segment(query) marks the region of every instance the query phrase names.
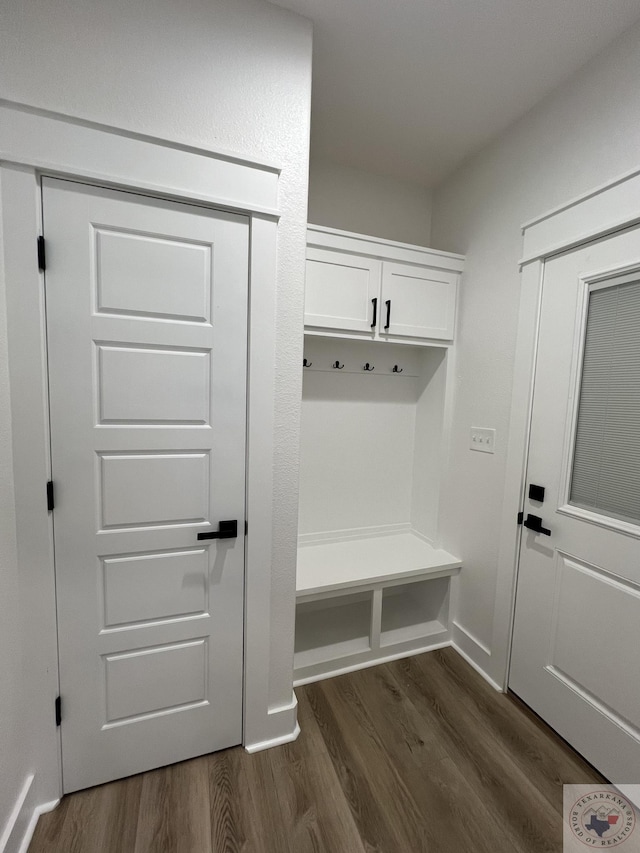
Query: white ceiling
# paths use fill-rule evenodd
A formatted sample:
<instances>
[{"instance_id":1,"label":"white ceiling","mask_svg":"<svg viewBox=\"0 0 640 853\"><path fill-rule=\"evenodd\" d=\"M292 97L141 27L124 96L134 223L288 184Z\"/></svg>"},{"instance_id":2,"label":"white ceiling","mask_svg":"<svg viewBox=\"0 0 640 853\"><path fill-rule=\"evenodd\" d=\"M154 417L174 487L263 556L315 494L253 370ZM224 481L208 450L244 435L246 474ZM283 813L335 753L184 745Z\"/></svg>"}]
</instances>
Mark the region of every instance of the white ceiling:
<instances>
[{"instance_id":1,"label":"white ceiling","mask_svg":"<svg viewBox=\"0 0 640 853\"><path fill-rule=\"evenodd\" d=\"M312 120L312 156L432 186L533 105L640 18L640 0L274 0L277 4L302 14L314 21L314 46Z\"/></svg>"}]
</instances>

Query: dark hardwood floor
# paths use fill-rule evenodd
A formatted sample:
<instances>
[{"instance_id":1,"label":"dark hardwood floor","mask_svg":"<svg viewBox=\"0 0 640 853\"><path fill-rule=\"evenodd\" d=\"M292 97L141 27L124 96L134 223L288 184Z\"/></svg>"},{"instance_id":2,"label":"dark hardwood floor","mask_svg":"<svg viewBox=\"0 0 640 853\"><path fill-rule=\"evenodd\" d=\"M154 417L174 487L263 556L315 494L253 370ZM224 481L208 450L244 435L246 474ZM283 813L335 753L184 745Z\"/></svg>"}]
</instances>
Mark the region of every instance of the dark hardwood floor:
<instances>
[{"instance_id":1,"label":"dark hardwood floor","mask_svg":"<svg viewBox=\"0 0 640 853\"><path fill-rule=\"evenodd\" d=\"M533 714L511 696L498 694L450 648L306 686L297 690L302 736L294 743L253 755L235 748L67 796L55 811L40 818L29 853L251 853L423 853L543 853L562 850L562 783L596 783L604 780Z\"/></svg>"}]
</instances>

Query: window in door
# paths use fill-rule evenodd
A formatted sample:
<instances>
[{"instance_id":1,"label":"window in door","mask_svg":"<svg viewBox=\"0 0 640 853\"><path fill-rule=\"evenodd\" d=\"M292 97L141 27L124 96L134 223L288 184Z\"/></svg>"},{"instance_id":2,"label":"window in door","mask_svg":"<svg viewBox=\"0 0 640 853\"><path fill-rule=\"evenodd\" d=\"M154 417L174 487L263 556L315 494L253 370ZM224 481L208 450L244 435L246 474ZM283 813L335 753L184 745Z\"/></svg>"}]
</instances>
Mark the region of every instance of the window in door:
<instances>
[{"instance_id":1,"label":"window in door","mask_svg":"<svg viewBox=\"0 0 640 853\"><path fill-rule=\"evenodd\" d=\"M588 307L569 500L574 506L623 521L640 525L640 271L608 282L589 285Z\"/></svg>"}]
</instances>

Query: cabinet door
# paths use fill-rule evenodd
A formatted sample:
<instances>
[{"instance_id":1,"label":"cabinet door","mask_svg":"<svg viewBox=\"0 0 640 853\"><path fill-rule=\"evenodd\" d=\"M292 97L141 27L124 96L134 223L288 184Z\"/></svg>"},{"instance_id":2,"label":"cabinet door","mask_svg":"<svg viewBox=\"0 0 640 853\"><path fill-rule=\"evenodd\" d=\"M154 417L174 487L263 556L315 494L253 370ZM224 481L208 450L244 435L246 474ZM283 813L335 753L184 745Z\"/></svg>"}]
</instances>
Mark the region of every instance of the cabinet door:
<instances>
[{"instance_id":1,"label":"cabinet door","mask_svg":"<svg viewBox=\"0 0 640 853\"><path fill-rule=\"evenodd\" d=\"M307 248L305 303L305 326L327 328L351 332L367 333L374 336L376 328L373 322L375 313L378 322L380 318L379 303L374 306L373 300L378 300L379 294L381 264L378 260L321 249Z\"/></svg>"},{"instance_id":2,"label":"cabinet door","mask_svg":"<svg viewBox=\"0 0 640 853\"><path fill-rule=\"evenodd\" d=\"M457 274L421 266L384 262L382 273L382 300L379 324L380 334L384 337L404 337L449 340L453 339L454 331L457 282Z\"/></svg>"}]
</instances>

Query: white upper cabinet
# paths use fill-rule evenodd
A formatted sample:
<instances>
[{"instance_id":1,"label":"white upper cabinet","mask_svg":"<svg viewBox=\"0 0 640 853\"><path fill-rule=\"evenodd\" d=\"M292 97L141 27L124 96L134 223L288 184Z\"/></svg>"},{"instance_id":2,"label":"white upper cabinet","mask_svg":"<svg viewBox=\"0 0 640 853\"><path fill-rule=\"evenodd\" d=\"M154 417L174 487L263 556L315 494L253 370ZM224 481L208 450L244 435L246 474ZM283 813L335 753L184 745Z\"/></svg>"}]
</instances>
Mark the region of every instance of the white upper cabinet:
<instances>
[{"instance_id":1,"label":"white upper cabinet","mask_svg":"<svg viewBox=\"0 0 640 853\"><path fill-rule=\"evenodd\" d=\"M457 288L464 261L462 256L316 226L308 226L305 299L305 331L310 334L422 344L452 341L454 336Z\"/></svg>"},{"instance_id":2,"label":"white upper cabinet","mask_svg":"<svg viewBox=\"0 0 640 853\"><path fill-rule=\"evenodd\" d=\"M377 325L381 266L380 260L309 247L307 251L305 296L305 325L321 328L339 329L372 335Z\"/></svg>"},{"instance_id":3,"label":"white upper cabinet","mask_svg":"<svg viewBox=\"0 0 640 853\"><path fill-rule=\"evenodd\" d=\"M394 338L400 336L444 340L453 340L457 286L457 274L421 266L384 262L382 270L382 289L381 294L382 314L379 326L383 337Z\"/></svg>"}]
</instances>

